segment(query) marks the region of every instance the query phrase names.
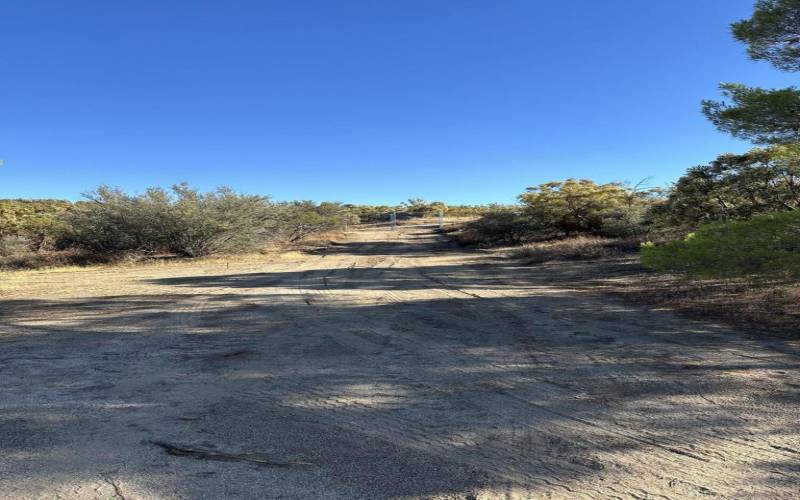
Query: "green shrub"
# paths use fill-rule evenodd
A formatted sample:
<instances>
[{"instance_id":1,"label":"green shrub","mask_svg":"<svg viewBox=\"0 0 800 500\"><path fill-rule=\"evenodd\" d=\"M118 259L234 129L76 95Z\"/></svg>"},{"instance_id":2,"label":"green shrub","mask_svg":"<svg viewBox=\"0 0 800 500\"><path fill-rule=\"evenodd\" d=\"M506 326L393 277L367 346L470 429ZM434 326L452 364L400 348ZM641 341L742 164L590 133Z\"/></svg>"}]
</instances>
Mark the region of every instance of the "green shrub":
<instances>
[{"instance_id":1,"label":"green shrub","mask_svg":"<svg viewBox=\"0 0 800 500\"><path fill-rule=\"evenodd\" d=\"M329 202L315 203L311 201L295 201L276 205L275 210L274 223L271 227L273 231L272 240L291 244L299 242L312 235L337 229L343 226L346 220L352 220L352 214L348 213L347 208L339 203Z\"/></svg>"},{"instance_id":2,"label":"green shrub","mask_svg":"<svg viewBox=\"0 0 800 500\"><path fill-rule=\"evenodd\" d=\"M487 213L475 220L465 224L462 231L457 238L459 242L465 245L509 245L522 243L527 240L531 233L527 219L523 216L519 210L500 208Z\"/></svg>"},{"instance_id":3,"label":"green shrub","mask_svg":"<svg viewBox=\"0 0 800 500\"><path fill-rule=\"evenodd\" d=\"M647 208L656 202L660 195L660 191L655 189L641 190L640 185L629 187L621 183L598 184L588 179L568 179L564 181L549 182L528 188L519 198L524 206L524 212L531 226L547 230L555 230L565 235L582 233L601 234L605 231L614 236L628 236L642 232L643 216Z\"/></svg>"},{"instance_id":4,"label":"green shrub","mask_svg":"<svg viewBox=\"0 0 800 500\"><path fill-rule=\"evenodd\" d=\"M275 215L275 208L266 197L237 194L225 187L209 193L201 193L184 185L177 185L170 192L159 188L151 188L141 195L129 195L117 189L102 187L87 196L91 202L67 213L64 219L64 231L59 242L62 248L75 247L85 249L95 254L131 251L148 253L167 252L190 257L194 257L224 252L241 252L257 249L269 238Z\"/></svg>"},{"instance_id":5,"label":"green shrub","mask_svg":"<svg viewBox=\"0 0 800 500\"><path fill-rule=\"evenodd\" d=\"M0 237L18 236L28 240L30 249L41 250L52 248L54 241L61 229L59 225L59 217L64 213L73 209L75 205L67 201L57 200L32 200L0 200Z\"/></svg>"},{"instance_id":6,"label":"green shrub","mask_svg":"<svg viewBox=\"0 0 800 500\"><path fill-rule=\"evenodd\" d=\"M641 259L644 265L661 271L680 272L699 277L724 278L751 276L778 277L800 277L800 210L755 216L751 219L704 225L684 239L662 245L646 244L642 246Z\"/></svg>"},{"instance_id":7,"label":"green shrub","mask_svg":"<svg viewBox=\"0 0 800 500\"><path fill-rule=\"evenodd\" d=\"M318 204L310 201L274 203L267 197L239 194L225 187L204 194L181 183L171 189L151 188L141 195L129 195L118 189L102 187L87 195L89 201L76 206L58 219L61 230L56 242L59 249L77 248L96 255L132 252L147 254L168 253L188 257L196 257L220 253L239 253L260 251L269 243L296 243L313 234L341 227L347 216L346 208L338 203L324 202Z\"/></svg>"},{"instance_id":8,"label":"green shrub","mask_svg":"<svg viewBox=\"0 0 800 500\"><path fill-rule=\"evenodd\" d=\"M651 230L651 224L648 218L648 214L649 207L640 203L635 205L621 207L612 213L605 216L602 220L602 225L598 233L609 238L629 238L645 234Z\"/></svg>"}]
</instances>

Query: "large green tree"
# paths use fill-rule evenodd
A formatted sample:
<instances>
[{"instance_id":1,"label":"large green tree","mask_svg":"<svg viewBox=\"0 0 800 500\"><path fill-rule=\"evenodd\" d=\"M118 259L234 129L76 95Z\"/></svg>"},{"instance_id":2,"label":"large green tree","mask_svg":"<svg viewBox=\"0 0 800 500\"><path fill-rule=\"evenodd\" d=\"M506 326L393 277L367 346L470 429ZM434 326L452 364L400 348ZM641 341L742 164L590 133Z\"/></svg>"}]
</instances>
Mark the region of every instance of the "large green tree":
<instances>
[{"instance_id":1,"label":"large green tree","mask_svg":"<svg viewBox=\"0 0 800 500\"><path fill-rule=\"evenodd\" d=\"M765 89L733 83L724 83L721 87L725 101L705 100L702 105L703 112L721 131L761 144L800 143L800 89L793 87L782 89ZM758 0L752 18L734 23L731 28L735 38L748 45L748 52L753 59L770 61L777 68L787 71L800 71L800 0Z\"/></svg>"},{"instance_id":2,"label":"large green tree","mask_svg":"<svg viewBox=\"0 0 800 500\"><path fill-rule=\"evenodd\" d=\"M702 108L705 115L721 130L743 139L759 144L768 144L800 142L800 90L794 87L772 90L732 83L721 84L721 89L727 101L703 101Z\"/></svg>"},{"instance_id":3,"label":"large green tree","mask_svg":"<svg viewBox=\"0 0 800 500\"><path fill-rule=\"evenodd\" d=\"M676 183L665 204L659 206L655 209L671 224L695 226L700 223L733 219L745 219L757 214L778 211L795 210L800 208L800 145L782 145L764 149L755 149L743 154L724 154L708 164L693 167Z\"/></svg>"},{"instance_id":4,"label":"large green tree","mask_svg":"<svg viewBox=\"0 0 800 500\"><path fill-rule=\"evenodd\" d=\"M771 62L774 66L787 71L800 71L800 0L759 0L756 4L754 12L752 17L732 24L732 33L736 39L748 45L748 52L751 58L758 60L765 60Z\"/></svg>"},{"instance_id":5,"label":"large green tree","mask_svg":"<svg viewBox=\"0 0 800 500\"><path fill-rule=\"evenodd\" d=\"M617 225L621 222L626 222L632 212L644 213L642 209L651 203L657 193L652 190L641 190L616 183L598 184L588 179L568 179L564 181L551 182L528 188L519 198L524 205L523 213L531 229L550 230L566 234L589 232L600 233L610 223ZM637 224L632 219L630 224Z\"/></svg>"}]
</instances>

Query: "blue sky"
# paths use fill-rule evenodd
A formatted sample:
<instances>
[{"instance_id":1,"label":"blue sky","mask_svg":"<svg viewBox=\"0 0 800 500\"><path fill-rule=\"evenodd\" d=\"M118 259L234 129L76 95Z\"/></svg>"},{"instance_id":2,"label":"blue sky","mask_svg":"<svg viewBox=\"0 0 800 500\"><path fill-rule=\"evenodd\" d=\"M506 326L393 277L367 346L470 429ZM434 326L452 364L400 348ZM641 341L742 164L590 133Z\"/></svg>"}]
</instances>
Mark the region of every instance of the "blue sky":
<instances>
[{"instance_id":1,"label":"blue sky","mask_svg":"<svg viewBox=\"0 0 800 500\"><path fill-rule=\"evenodd\" d=\"M750 146L719 133L699 114L700 99L718 96L717 83L730 80L773 88L798 83L788 75L746 58L744 48L729 37L728 23L751 15L753 0L575 0L567 3L538 0L374 0L84 1L4 0L0 6L0 159L0 197L49 197L74 199L100 183L136 190L183 181L207 190L224 184L245 192L269 194L278 199L306 199L395 204L411 196L457 203L511 202L526 186L566 177L635 181L652 175L655 185L673 182L687 167L713 159L718 153L747 150Z\"/></svg>"}]
</instances>

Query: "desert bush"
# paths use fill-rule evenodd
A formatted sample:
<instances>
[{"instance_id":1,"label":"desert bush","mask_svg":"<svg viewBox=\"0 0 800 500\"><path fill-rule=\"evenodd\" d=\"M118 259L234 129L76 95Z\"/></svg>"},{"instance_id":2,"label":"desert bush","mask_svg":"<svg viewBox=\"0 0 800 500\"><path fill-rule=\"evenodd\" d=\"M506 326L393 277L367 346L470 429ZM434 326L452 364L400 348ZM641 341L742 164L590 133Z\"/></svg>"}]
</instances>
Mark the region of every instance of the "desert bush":
<instances>
[{"instance_id":1,"label":"desert bush","mask_svg":"<svg viewBox=\"0 0 800 500\"><path fill-rule=\"evenodd\" d=\"M652 230L652 221L650 217L649 207L652 205L638 203L637 204L623 205L616 210L605 215L602 220L598 233L603 236L611 238L628 238L645 234Z\"/></svg>"},{"instance_id":2,"label":"desert bush","mask_svg":"<svg viewBox=\"0 0 800 500\"><path fill-rule=\"evenodd\" d=\"M491 204L489 205L450 205L446 206L444 211L446 216L451 217L472 217L479 216L502 207L498 204Z\"/></svg>"},{"instance_id":3,"label":"desert bush","mask_svg":"<svg viewBox=\"0 0 800 500\"><path fill-rule=\"evenodd\" d=\"M77 249L68 249L70 250L28 252L4 257L0 256L0 269L5 270L39 269L69 266L83 266L91 264L102 264L119 262L124 256L121 254L95 254Z\"/></svg>"},{"instance_id":4,"label":"desert bush","mask_svg":"<svg viewBox=\"0 0 800 500\"><path fill-rule=\"evenodd\" d=\"M522 243L532 234L527 220L518 209L511 209L501 208L490 211L479 218L463 225L462 231L458 234L457 239L461 244L486 246L491 245L510 245Z\"/></svg>"},{"instance_id":5,"label":"desert bush","mask_svg":"<svg viewBox=\"0 0 800 500\"><path fill-rule=\"evenodd\" d=\"M703 225L684 239L660 245L649 243L643 245L641 258L644 265L661 271L680 272L699 277L720 278L747 277L800 277L800 211L760 215L747 220L714 223Z\"/></svg>"},{"instance_id":6,"label":"desert bush","mask_svg":"<svg viewBox=\"0 0 800 500\"><path fill-rule=\"evenodd\" d=\"M441 213L443 214L447 212L447 205L440 201L428 202L420 198L412 198L401 204L402 211L412 217L430 217L439 215Z\"/></svg>"},{"instance_id":7,"label":"desert bush","mask_svg":"<svg viewBox=\"0 0 800 500\"><path fill-rule=\"evenodd\" d=\"M393 209L392 207L383 205L349 205L349 212L355 223L368 224L387 222L390 214Z\"/></svg>"},{"instance_id":8,"label":"desert bush","mask_svg":"<svg viewBox=\"0 0 800 500\"><path fill-rule=\"evenodd\" d=\"M222 188L210 193L201 193L184 185L173 188L176 198L174 205L175 218L174 225L168 233L170 237L168 248L173 252L185 256L194 257L218 253L234 253L258 250L271 237L276 216L276 212L268 197L238 194L227 188Z\"/></svg>"},{"instance_id":9,"label":"desert bush","mask_svg":"<svg viewBox=\"0 0 800 500\"><path fill-rule=\"evenodd\" d=\"M291 244L296 243L312 235L337 229L343 226L344 222L352 217L347 208L339 203L325 202L318 204L311 201L299 201L279 204L273 218L273 229L272 240Z\"/></svg>"},{"instance_id":10,"label":"desert bush","mask_svg":"<svg viewBox=\"0 0 800 500\"><path fill-rule=\"evenodd\" d=\"M62 229L59 225L59 216L64 213L74 208L73 204L67 201L55 200L0 200L0 236L13 236L27 239L32 250L43 250L52 248L56 237Z\"/></svg>"},{"instance_id":11,"label":"desert bush","mask_svg":"<svg viewBox=\"0 0 800 500\"><path fill-rule=\"evenodd\" d=\"M527 244L513 250L509 253L510 257L524 260L529 263L538 263L550 261L587 260L612 257L636 253L641 245L641 240L634 238L609 238L583 235L561 239Z\"/></svg>"},{"instance_id":12,"label":"desert bush","mask_svg":"<svg viewBox=\"0 0 800 500\"><path fill-rule=\"evenodd\" d=\"M32 242L28 239L22 236L14 235L7 235L3 236L0 236L0 257L9 257L31 253L32 247Z\"/></svg>"},{"instance_id":13,"label":"desert bush","mask_svg":"<svg viewBox=\"0 0 800 500\"><path fill-rule=\"evenodd\" d=\"M376 205L345 205L349 210L352 223L359 223L366 224L373 223L388 222L392 212L398 212L398 218L409 217L429 217L436 216L442 211L446 217L475 217L502 208L500 205L447 205L441 201L428 202L419 198L412 198L398 206Z\"/></svg>"},{"instance_id":14,"label":"desert bush","mask_svg":"<svg viewBox=\"0 0 800 500\"><path fill-rule=\"evenodd\" d=\"M46 200L1 199L0 202L0 234L17 234L23 231L27 221L31 218L54 215L68 210L72 208L73 204L67 201L59 200Z\"/></svg>"},{"instance_id":15,"label":"desert bush","mask_svg":"<svg viewBox=\"0 0 800 500\"><path fill-rule=\"evenodd\" d=\"M150 253L167 252L193 257L222 252L238 252L251 250L264 242L270 234L269 224L274 220L275 210L267 198L238 194L225 187L209 193L202 193L183 184L175 186L169 191L158 188L151 188L141 195L129 195L117 189L102 187L86 195L90 202L67 213L64 218L65 228L58 245L63 248L75 246L99 254L127 251Z\"/></svg>"},{"instance_id":16,"label":"desert bush","mask_svg":"<svg viewBox=\"0 0 800 500\"><path fill-rule=\"evenodd\" d=\"M569 179L565 181L551 182L528 188L527 192L519 196L522 205L514 207L504 207L485 212L479 219L468 224L460 234L459 239L464 244L495 245L509 245L560 238L578 234L588 234L618 238L626 238L641 235L650 230L649 208L659 202L660 191L653 189L640 189L641 185L630 187L620 183L612 183L599 185L589 180Z\"/></svg>"}]
</instances>

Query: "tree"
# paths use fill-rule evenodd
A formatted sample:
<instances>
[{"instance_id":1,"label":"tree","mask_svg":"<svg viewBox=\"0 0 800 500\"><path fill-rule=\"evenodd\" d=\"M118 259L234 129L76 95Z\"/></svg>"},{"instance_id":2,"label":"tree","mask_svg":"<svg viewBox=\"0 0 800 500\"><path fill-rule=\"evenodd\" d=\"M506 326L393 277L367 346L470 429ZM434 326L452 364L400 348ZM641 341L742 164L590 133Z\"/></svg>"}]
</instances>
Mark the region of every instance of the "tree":
<instances>
[{"instance_id":1,"label":"tree","mask_svg":"<svg viewBox=\"0 0 800 500\"><path fill-rule=\"evenodd\" d=\"M703 100L702 110L706 117L720 130L740 138L746 139L758 144L768 144L800 142L800 90L794 87L772 90L732 83L724 83L720 88L728 101Z\"/></svg>"},{"instance_id":2,"label":"tree","mask_svg":"<svg viewBox=\"0 0 800 500\"><path fill-rule=\"evenodd\" d=\"M749 19L733 23L731 27L733 35L736 39L748 45L748 53L752 59L768 61L778 68L787 71L800 71L800 0L760 0L756 3L753 16Z\"/></svg>"},{"instance_id":3,"label":"tree","mask_svg":"<svg viewBox=\"0 0 800 500\"><path fill-rule=\"evenodd\" d=\"M668 223L693 226L706 222L734 219L746 219L756 214L778 211L796 210L800 208L800 145L783 145L764 149L755 149L743 154L724 154L708 164L691 168L674 186L665 204L656 209Z\"/></svg>"},{"instance_id":4,"label":"tree","mask_svg":"<svg viewBox=\"0 0 800 500\"><path fill-rule=\"evenodd\" d=\"M800 89L793 87L782 89L770 90L733 83L724 83L721 87L725 101L704 100L702 104L702 112L720 130L759 144L775 144L800 142ZM737 22L731 25L733 35L736 39L748 45L748 52L753 59L768 61L776 67L786 71L800 71L800 0L758 0L753 16L749 19Z\"/></svg>"},{"instance_id":5,"label":"tree","mask_svg":"<svg viewBox=\"0 0 800 500\"><path fill-rule=\"evenodd\" d=\"M625 209L646 201L650 196L649 192L638 192L619 183L597 184L590 180L569 179L565 181L551 182L528 188L526 192L518 197L525 206L524 211L532 227L564 233L568 235L579 232L601 232L607 221L624 213Z\"/></svg>"},{"instance_id":6,"label":"tree","mask_svg":"<svg viewBox=\"0 0 800 500\"><path fill-rule=\"evenodd\" d=\"M438 201L428 202L421 198L411 198L401 204L404 211L413 216L420 217L428 217L437 215L441 212L443 213L447 211L447 207L445 203Z\"/></svg>"}]
</instances>

